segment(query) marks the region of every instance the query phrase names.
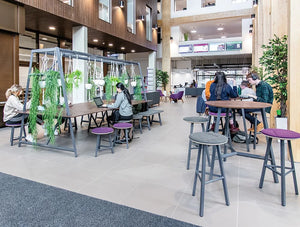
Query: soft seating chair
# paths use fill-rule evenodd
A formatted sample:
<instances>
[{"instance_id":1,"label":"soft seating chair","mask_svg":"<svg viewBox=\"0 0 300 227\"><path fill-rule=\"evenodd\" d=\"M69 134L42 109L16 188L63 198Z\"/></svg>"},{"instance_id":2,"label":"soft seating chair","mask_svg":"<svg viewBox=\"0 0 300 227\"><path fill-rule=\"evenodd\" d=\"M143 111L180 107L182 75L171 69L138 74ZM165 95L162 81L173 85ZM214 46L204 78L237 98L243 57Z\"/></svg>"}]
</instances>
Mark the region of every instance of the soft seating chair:
<instances>
[{"instance_id":1,"label":"soft seating chair","mask_svg":"<svg viewBox=\"0 0 300 227\"><path fill-rule=\"evenodd\" d=\"M184 102L182 98L184 93L184 91L181 91L175 94L171 94L170 97L170 103L172 101L177 102L178 100L182 100L180 101Z\"/></svg>"}]
</instances>

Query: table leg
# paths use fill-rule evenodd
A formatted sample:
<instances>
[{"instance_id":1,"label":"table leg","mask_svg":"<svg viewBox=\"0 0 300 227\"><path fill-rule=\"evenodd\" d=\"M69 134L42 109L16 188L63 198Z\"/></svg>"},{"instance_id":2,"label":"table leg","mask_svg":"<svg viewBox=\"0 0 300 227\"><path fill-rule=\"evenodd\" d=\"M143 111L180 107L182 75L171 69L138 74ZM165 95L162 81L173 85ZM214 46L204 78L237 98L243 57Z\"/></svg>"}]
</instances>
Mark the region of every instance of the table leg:
<instances>
[{"instance_id":1,"label":"table leg","mask_svg":"<svg viewBox=\"0 0 300 227\"><path fill-rule=\"evenodd\" d=\"M245 110L243 109L241 109L243 121L244 130L246 138L246 142L247 152L250 152L249 147L249 137L247 131L246 123L245 118Z\"/></svg>"}]
</instances>

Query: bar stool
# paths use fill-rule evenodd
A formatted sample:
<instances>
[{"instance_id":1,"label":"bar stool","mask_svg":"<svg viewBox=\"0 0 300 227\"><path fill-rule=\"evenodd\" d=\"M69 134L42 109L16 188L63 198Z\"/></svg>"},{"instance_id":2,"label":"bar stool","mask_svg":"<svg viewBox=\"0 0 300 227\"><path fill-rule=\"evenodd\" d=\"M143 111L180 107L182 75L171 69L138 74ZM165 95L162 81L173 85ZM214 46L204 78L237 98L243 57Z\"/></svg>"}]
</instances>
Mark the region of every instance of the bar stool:
<instances>
[{"instance_id":1,"label":"bar stool","mask_svg":"<svg viewBox=\"0 0 300 227\"><path fill-rule=\"evenodd\" d=\"M134 126L130 123L124 122L119 122L121 123L117 123L113 125L113 128L116 129L115 132L114 141L113 145L114 147L117 140L121 143L120 138L118 140L119 135L118 134L118 130L124 130L125 132L125 138L127 146L127 150L128 148L128 144L129 136L128 138L129 129L130 129Z\"/></svg>"},{"instance_id":2,"label":"bar stool","mask_svg":"<svg viewBox=\"0 0 300 227\"><path fill-rule=\"evenodd\" d=\"M227 117L226 116L226 113L221 113L220 116L220 124L222 128L221 131L224 131L225 127L223 125L223 118ZM213 112L209 112L208 115L209 115L208 120L209 123L211 122L211 118L213 117L214 121L217 117L218 113ZM209 131L209 128L210 124L208 124L207 125L207 130L205 131ZM231 114L230 112L228 117L232 116L231 115Z\"/></svg>"},{"instance_id":3,"label":"bar stool","mask_svg":"<svg viewBox=\"0 0 300 227\"><path fill-rule=\"evenodd\" d=\"M13 146L13 142L14 140L18 140L20 139L19 135L18 137L14 137L14 134L15 128L19 128L21 127L21 123L14 124L10 124L6 123L5 124L6 127L10 127L11 129L10 141L10 145ZM27 137L26 136L25 126L23 129L24 136L23 134L22 138L23 138Z\"/></svg>"},{"instance_id":4,"label":"bar stool","mask_svg":"<svg viewBox=\"0 0 300 227\"><path fill-rule=\"evenodd\" d=\"M198 152L195 173L194 182L192 195L195 196L197 180L198 177L201 185L200 196L200 206L199 215L203 218L204 210L204 201L205 185L209 183L215 182L219 180L222 180L223 187L226 205L229 206L229 200L227 186L224 171L223 161L220 150L220 145L227 143L228 139L226 136L221 135L217 133L207 132L199 132L197 133L192 133L189 137L192 142L198 144ZM213 156L215 152L217 153L220 169L220 174L212 174L213 178L205 182L205 175L210 173L206 173L206 158L208 151L208 146L214 146L217 148L213 150ZM199 170L199 166L201 154L202 152L202 163L201 170Z\"/></svg>"},{"instance_id":5,"label":"bar stool","mask_svg":"<svg viewBox=\"0 0 300 227\"><path fill-rule=\"evenodd\" d=\"M260 181L259 188L262 188L264 180L266 169L267 168L277 175L281 175L281 202L282 206L286 206L286 189L285 176L290 173L294 174L293 175L294 186L295 190L295 194L298 195L298 189L294 162L291 143L291 139L300 139L300 134L296 132L289 130L282 129L268 128L261 131L267 138L267 148L264 160ZM270 156L272 144L272 138L280 139L280 166L276 166L274 159L272 164L268 164L268 157ZM291 162L291 167L285 167L285 145L284 143L287 139L289 153ZM277 171L277 168L280 168L280 171ZM286 170L290 170L287 173Z\"/></svg>"},{"instance_id":6,"label":"bar stool","mask_svg":"<svg viewBox=\"0 0 300 227\"><path fill-rule=\"evenodd\" d=\"M98 150L99 151L104 150L111 149L111 152L114 153L113 148L112 140L111 136L114 131L113 128L107 127L97 127L99 128L95 128L91 131L92 133L97 135L97 141L96 146L95 157L97 157ZM105 145L101 145L101 136L104 136L107 135L109 136L109 146Z\"/></svg>"},{"instance_id":7,"label":"bar stool","mask_svg":"<svg viewBox=\"0 0 300 227\"><path fill-rule=\"evenodd\" d=\"M202 131L205 132L205 126L204 126L208 121L208 117L196 116L192 117L184 117L183 120L190 123L190 134L192 134L194 129L194 124L201 124L202 128ZM191 151L192 149L196 149L198 148L197 144L196 146L192 146L193 144L191 140L189 142L188 152L187 161L187 170L189 170L190 163Z\"/></svg>"}]
</instances>

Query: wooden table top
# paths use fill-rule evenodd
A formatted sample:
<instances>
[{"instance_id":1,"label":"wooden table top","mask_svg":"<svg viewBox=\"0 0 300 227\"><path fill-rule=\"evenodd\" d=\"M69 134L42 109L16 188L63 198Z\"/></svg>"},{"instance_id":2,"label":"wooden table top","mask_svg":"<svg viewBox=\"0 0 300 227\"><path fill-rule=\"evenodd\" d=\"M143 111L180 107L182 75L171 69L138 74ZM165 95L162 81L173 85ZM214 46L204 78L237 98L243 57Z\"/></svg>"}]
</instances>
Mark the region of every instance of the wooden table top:
<instances>
[{"instance_id":1,"label":"wooden table top","mask_svg":"<svg viewBox=\"0 0 300 227\"><path fill-rule=\"evenodd\" d=\"M261 102L247 101L243 101L239 99L240 100L229 100L211 101L207 101L206 104L210 106L226 108L237 109L260 109L270 107L272 106L272 104Z\"/></svg>"}]
</instances>

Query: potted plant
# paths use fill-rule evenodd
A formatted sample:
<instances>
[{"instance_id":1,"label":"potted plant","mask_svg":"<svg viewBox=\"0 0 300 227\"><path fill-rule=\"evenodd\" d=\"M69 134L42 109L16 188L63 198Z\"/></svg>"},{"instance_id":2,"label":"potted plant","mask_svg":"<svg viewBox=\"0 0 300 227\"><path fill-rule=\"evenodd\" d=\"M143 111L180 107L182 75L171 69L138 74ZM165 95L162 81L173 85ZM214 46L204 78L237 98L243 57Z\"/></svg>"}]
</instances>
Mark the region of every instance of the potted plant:
<instances>
[{"instance_id":1,"label":"potted plant","mask_svg":"<svg viewBox=\"0 0 300 227\"><path fill-rule=\"evenodd\" d=\"M156 70L156 87L158 87L162 86L166 92L166 87L169 81L169 76L167 72L160 70Z\"/></svg>"},{"instance_id":2,"label":"potted plant","mask_svg":"<svg viewBox=\"0 0 300 227\"><path fill-rule=\"evenodd\" d=\"M279 109L277 111L277 118L282 117L286 117L287 111L287 100L288 96L287 96L288 62L288 51L287 36L285 35L281 38L275 35L274 34L274 38L269 40L268 45L262 45L263 53L262 57L259 60L260 65L263 66L264 71L263 76L264 80L270 84L274 89L274 98L279 105Z\"/></svg>"}]
</instances>

